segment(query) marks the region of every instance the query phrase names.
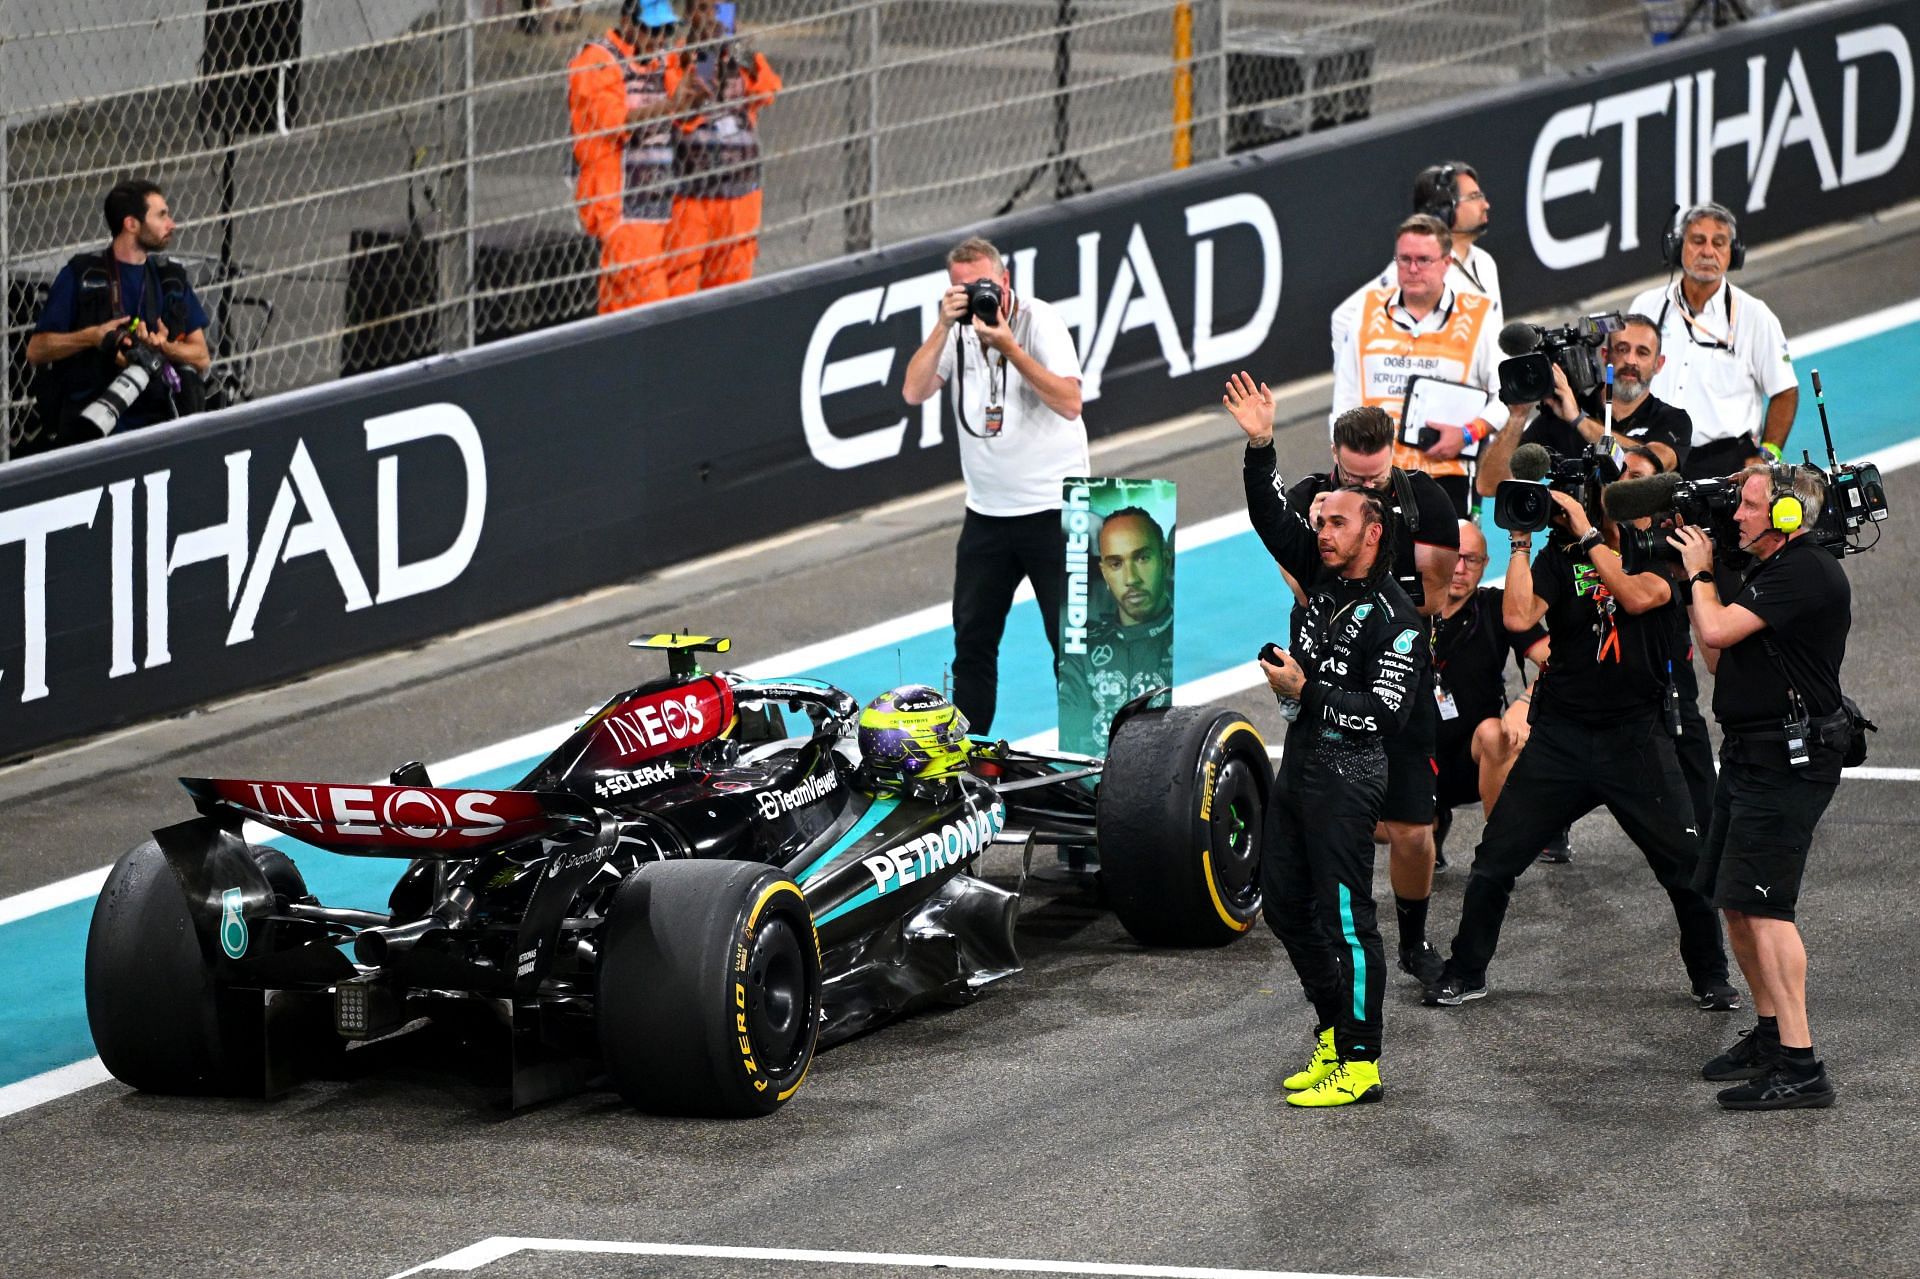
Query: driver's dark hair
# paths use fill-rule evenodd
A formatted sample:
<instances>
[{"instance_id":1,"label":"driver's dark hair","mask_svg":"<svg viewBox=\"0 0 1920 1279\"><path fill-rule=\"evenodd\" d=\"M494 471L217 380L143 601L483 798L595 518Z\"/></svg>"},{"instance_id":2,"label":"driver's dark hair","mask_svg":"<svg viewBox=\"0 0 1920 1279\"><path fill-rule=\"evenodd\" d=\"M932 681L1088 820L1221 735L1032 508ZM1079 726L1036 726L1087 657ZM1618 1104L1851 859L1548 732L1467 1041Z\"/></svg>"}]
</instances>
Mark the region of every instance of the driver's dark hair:
<instances>
[{"instance_id":1,"label":"driver's dark hair","mask_svg":"<svg viewBox=\"0 0 1920 1279\"><path fill-rule=\"evenodd\" d=\"M1104 516L1101 525L1102 529L1113 520L1123 518L1137 518L1146 522L1153 531L1158 546L1164 551L1166 544L1166 534L1155 518L1145 509L1137 505L1131 505L1113 511Z\"/></svg>"},{"instance_id":2,"label":"driver's dark hair","mask_svg":"<svg viewBox=\"0 0 1920 1279\"><path fill-rule=\"evenodd\" d=\"M163 190L155 183L142 179L129 179L116 184L107 194L104 201L104 215L111 236L120 234L125 217L143 221L148 211L148 202L151 196L164 196Z\"/></svg>"},{"instance_id":3,"label":"driver's dark hair","mask_svg":"<svg viewBox=\"0 0 1920 1279\"><path fill-rule=\"evenodd\" d=\"M1346 485L1334 491L1355 494L1362 499L1366 524L1379 524L1382 530L1380 539L1376 547L1376 558L1366 580L1376 581L1392 573L1396 540L1392 513L1388 505L1387 493L1358 485Z\"/></svg>"},{"instance_id":4,"label":"driver's dark hair","mask_svg":"<svg viewBox=\"0 0 1920 1279\"><path fill-rule=\"evenodd\" d=\"M1361 406L1346 411L1335 419L1332 430L1332 442L1336 448L1344 448L1360 453L1373 454L1392 446L1394 430L1393 419L1382 409L1375 406Z\"/></svg>"}]
</instances>

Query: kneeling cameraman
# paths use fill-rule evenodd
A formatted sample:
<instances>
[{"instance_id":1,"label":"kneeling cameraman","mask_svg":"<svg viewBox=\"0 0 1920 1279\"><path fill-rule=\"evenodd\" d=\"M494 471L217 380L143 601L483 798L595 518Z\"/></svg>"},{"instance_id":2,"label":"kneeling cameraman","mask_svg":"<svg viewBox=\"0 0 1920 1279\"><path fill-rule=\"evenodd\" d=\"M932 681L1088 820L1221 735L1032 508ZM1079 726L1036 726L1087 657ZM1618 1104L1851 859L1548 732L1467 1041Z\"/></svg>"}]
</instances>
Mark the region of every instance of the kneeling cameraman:
<instances>
[{"instance_id":1,"label":"kneeling cameraman","mask_svg":"<svg viewBox=\"0 0 1920 1279\"><path fill-rule=\"evenodd\" d=\"M1457 934L1441 977L1423 995L1428 1006L1453 1006L1486 996L1486 979L1514 884L1553 833L1604 804L1638 847L1671 900L1679 926L1681 952L1695 998L1702 1009L1737 1008L1715 913L1692 884L1700 840L1672 740L1662 722L1673 592L1664 574L1624 572L1610 520L1607 535L1594 527L1580 500L1551 489L1556 535L1537 560L1530 563L1531 534L1513 532L1503 611L1506 628L1519 632L1546 618L1551 654L1533 695L1529 734L1476 850Z\"/></svg>"},{"instance_id":2,"label":"kneeling cameraman","mask_svg":"<svg viewBox=\"0 0 1920 1279\"><path fill-rule=\"evenodd\" d=\"M181 265L162 255L176 227L163 192L155 183L135 180L116 185L105 198L105 217L113 238L107 249L76 255L57 274L25 354L29 364L40 367L42 434L29 452L55 448L197 412L205 407L204 375L211 363L204 332L208 319Z\"/></svg>"},{"instance_id":3,"label":"kneeling cameraman","mask_svg":"<svg viewBox=\"0 0 1920 1279\"><path fill-rule=\"evenodd\" d=\"M1795 922L1796 902L1815 826L1833 796L1852 729L1838 679L1851 624L1850 585L1838 562L1806 534L1815 527L1826 488L1812 468L1760 464L1742 471L1735 520L1745 550L1759 560L1728 604L1718 601L1711 540L1698 526L1683 526L1671 537L1690 579L1689 614L1700 643L1718 652L1713 710L1725 733L1711 827L1695 881L1724 913L1731 944L1753 996L1759 1023L1701 1071L1708 1081L1748 1080L1717 1095L1722 1108L1744 1110L1826 1107L1835 1091L1813 1049L1805 998L1806 952Z\"/></svg>"}]
</instances>

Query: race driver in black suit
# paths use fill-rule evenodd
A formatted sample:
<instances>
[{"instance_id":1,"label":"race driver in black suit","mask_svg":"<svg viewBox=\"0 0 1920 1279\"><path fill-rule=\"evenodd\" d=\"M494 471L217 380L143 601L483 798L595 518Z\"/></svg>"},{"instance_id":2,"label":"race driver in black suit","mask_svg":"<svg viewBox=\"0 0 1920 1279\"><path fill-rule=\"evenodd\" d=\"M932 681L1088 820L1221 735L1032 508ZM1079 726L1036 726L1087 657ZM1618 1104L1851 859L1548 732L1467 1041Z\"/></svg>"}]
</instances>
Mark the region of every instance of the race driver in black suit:
<instances>
[{"instance_id":1,"label":"race driver in black suit","mask_svg":"<svg viewBox=\"0 0 1920 1279\"><path fill-rule=\"evenodd\" d=\"M1268 645L1260 665L1291 723L1263 835L1261 875L1267 921L1284 946L1316 1013L1316 1049L1306 1068L1284 1080L1289 1105L1318 1108L1377 1101L1384 1096L1379 1067L1385 964L1372 893L1375 826L1388 790L1386 739L1406 726L1431 656L1428 629L1392 573L1393 540L1386 499L1376 490L1351 485L1321 497L1312 526L1288 505L1273 453L1271 391L1240 372L1228 383L1223 401L1248 438L1243 475L1251 521L1269 552L1306 594L1289 651Z\"/></svg>"}]
</instances>

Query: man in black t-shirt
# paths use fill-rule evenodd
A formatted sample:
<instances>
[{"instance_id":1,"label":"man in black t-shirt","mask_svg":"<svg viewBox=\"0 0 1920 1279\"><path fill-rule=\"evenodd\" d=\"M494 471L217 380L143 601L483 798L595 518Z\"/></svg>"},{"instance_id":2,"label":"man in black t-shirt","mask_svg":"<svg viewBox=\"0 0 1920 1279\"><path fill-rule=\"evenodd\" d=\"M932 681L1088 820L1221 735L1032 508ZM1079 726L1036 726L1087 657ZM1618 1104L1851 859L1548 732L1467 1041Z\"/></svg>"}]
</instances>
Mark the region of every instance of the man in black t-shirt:
<instances>
[{"instance_id":1,"label":"man in black t-shirt","mask_svg":"<svg viewBox=\"0 0 1920 1279\"><path fill-rule=\"evenodd\" d=\"M1825 496L1823 483L1811 467L1758 465L1743 471L1736 521L1744 547L1759 560L1727 605L1719 603L1711 543L1700 529L1683 526L1670 540L1681 552L1691 594L1688 611L1701 645L1718 652L1713 708L1724 735L1711 827L1695 880L1724 913L1733 947L1754 998L1758 1025L1701 1070L1708 1080L1747 1080L1717 1094L1722 1107L1745 1110L1830 1106L1835 1092L1813 1050L1805 998L1806 955L1794 914L1814 828L1833 795L1854 727L1842 703L1839 674L1851 625L1851 588L1837 561L1809 538Z\"/></svg>"},{"instance_id":2,"label":"man in black t-shirt","mask_svg":"<svg viewBox=\"0 0 1920 1279\"><path fill-rule=\"evenodd\" d=\"M1531 691L1509 702L1506 681L1506 663L1532 660L1537 668L1548 660L1547 631L1538 625L1519 632L1508 630L1503 619L1504 588L1480 585L1488 560L1486 539L1471 521L1459 522L1461 550L1440 614L1436 617L1433 662L1439 721L1436 760L1436 848L1443 844L1453 806L1478 801L1490 815L1512 765L1529 734L1527 719Z\"/></svg>"},{"instance_id":3,"label":"man in black t-shirt","mask_svg":"<svg viewBox=\"0 0 1920 1279\"><path fill-rule=\"evenodd\" d=\"M1333 468L1329 473L1311 474L1288 488L1288 509L1313 528L1324 494L1352 484L1381 493L1389 509L1396 577L1423 616L1438 613L1459 552L1458 517L1445 491L1430 474L1393 468L1393 421L1382 409L1363 405L1341 414L1333 426ZM1430 671L1423 662L1413 712L1403 730L1386 738L1390 776L1376 840L1388 843L1390 876L1396 903L1400 967L1425 985L1436 978L1442 961L1426 937L1426 918L1436 857L1433 834L1438 716ZM1287 575L1296 602L1290 625L1298 632L1306 585Z\"/></svg>"},{"instance_id":4,"label":"man in black t-shirt","mask_svg":"<svg viewBox=\"0 0 1920 1279\"><path fill-rule=\"evenodd\" d=\"M1624 573L1618 552L1573 498L1555 491L1555 537L1530 565L1530 534L1514 533L1504 601L1504 623L1516 631L1546 619L1551 655L1532 699L1530 736L1487 823L1464 896L1461 921L1444 972L1423 996L1429 1006L1452 1006L1486 995L1486 967L1494 954L1513 886L1551 835L1604 804L1642 853L1672 903L1679 926L1681 953L1697 1003L1705 1010L1736 1007L1716 915L1692 882L1700 836L1670 738L1661 723L1673 591L1664 575Z\"/></svg>"},{"instance_id":5,"label":"man in black t-shirt","mask_svg":"<svg viewBox=\"0 0 1920 1279\"><path fill-rule=\"evenodd\" d=\"M1658 327L1648 316L1628 315L1621 329L1610 336L1607 356L1614 369L1612 434L1624 445L1630 441L1652 449L1663 470L1675 470L1685 462L1693 428L1687 412L1653 397L1647 388L1653 376L1664 364ZM1517 437L1507 430L1483 450L1475 480L1480 493L1491 496L1500 481L1511 477L1510 456L1519 443L1537 443L1561 457L1573 457L1603 437L1605 423L1582 406L1557 364L1553 367L1554 396L1541 403L1534 419Z\"/></svg>"}]
</instances>

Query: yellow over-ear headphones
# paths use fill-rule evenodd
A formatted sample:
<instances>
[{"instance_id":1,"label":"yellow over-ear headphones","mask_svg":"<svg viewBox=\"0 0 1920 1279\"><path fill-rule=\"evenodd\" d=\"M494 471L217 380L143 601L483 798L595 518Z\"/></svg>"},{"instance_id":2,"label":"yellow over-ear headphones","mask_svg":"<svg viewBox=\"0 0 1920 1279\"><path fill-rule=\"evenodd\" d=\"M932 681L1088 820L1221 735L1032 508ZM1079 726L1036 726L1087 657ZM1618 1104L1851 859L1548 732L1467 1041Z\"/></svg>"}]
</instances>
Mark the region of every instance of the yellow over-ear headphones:
<instances>
[{"instance_id":1,"label":"yellow over-ear headphones","mask_svg":"<svg viewBox=\"0 0 1920 1279\"><path fill-rule=\"evenodd\" d=\"M1776 464L1769 467L1772 492L1770 502L1770 526L1775 532L1792 533L1801 529L1805 516L1804 505L1793 489L1797 468L1791 464Z\"/></svg>"}]
</instances>

